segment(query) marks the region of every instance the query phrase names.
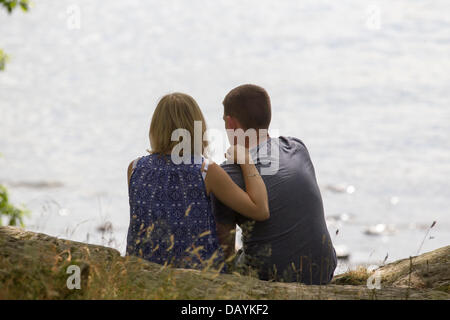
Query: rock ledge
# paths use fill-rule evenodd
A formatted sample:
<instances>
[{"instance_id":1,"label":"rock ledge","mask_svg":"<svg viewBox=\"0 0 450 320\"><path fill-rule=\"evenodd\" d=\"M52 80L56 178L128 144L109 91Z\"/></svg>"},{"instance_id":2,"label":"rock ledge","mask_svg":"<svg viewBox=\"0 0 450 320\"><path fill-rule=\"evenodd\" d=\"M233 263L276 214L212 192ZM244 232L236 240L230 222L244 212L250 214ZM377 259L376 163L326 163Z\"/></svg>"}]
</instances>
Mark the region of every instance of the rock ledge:
<instances>
[{"instance_id":1,"label":"rock ledge","mask_svg":"<svg viewBox=\"0 0 450 320\"><path fill-rule=\"evenodd\" d=\"M168 268L134 257L122 257L116 249L61 239L12 227L0 227L0 299L446 299L450 299L450 245L419 256L394 262L378 269L381 279L381 289L367 289L366 279L372 274L351 272L337 276L329 286L309 286L298 284L268 282L235 274L220 275L209 271L199 271ZM81 276L81 290L68 290L67 285L67 268L71 265L80 266Z\"/></svg>"}]
</instances>

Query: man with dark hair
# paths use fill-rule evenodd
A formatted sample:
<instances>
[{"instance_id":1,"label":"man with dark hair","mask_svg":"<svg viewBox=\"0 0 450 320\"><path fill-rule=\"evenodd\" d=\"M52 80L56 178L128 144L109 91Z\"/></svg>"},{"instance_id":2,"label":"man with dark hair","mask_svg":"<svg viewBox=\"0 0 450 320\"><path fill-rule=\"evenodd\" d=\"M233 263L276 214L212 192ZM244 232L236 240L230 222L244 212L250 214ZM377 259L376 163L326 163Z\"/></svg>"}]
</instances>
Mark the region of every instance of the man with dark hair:
<instances>
[{"instance_id":1,"label":"man with dark hair","mask_svg":"<svg viewBox=\"0 0 450 320\"><path fill-rule=\"evenodd\" d=\"M269 198L270 219L263 221L252 221L226 207L212 195L212 199L219 239L227 257L235 255L235 229L238 224L242 230L243 250L237 254L234 264L238 271L255 272L260 279L290 282L301 282L307 284L326 284L330 282L337 264L336 255L325 221L321 195L316 179L314 168L307 149L303 142L297 138L287 137L271 138L267 133L271 119L271 105L269 96L264 88L254 85L242 85L230 91L223 101L225 126L228 133L254 129L258 134L255 142L246 142L246 146L250 148L253 159L265 182ZM239 165L225 163L221 165L235 183L244 189L244 182ZM267 170L267 165L272 166L276 161L276 170ZM235 144L236 140L230 138L230 143Z\"/></svg>"},{"instance_id":2,"label":"man with dark hair","mask_svg":"<svg viewBox=\"0 0 450 320\"><path fill-rule=\"evenodd\" d=\"M271 119L271 105L269 96L265 89L258 86L249 84L240 86L230 91L225 98L223 102L224 108L224 114L238 120L245 130L250 128L257 129L268 129Z\"/></svg>"}]
</instances>

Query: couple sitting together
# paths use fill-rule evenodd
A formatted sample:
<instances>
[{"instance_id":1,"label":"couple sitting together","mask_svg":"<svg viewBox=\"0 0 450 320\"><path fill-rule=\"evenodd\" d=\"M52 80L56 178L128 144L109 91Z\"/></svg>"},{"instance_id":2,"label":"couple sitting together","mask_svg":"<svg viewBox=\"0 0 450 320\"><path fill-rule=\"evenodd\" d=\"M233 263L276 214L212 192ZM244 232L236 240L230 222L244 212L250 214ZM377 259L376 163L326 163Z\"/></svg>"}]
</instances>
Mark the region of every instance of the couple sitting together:
<instances>
[{"instance_id":1,"label":"couple sitting together","mask_svg":"<svg viewBox=\"0 0 450 320\"><path fill-rule=\"evenodd\" d=\"M289 137L270 137L267 133L271 119L271 105L269 96L263 88L253 85L242 85L229 92L223 101L224 109L223 120L232 146L227 153L227 161L220 166L204 157L208 142L202 140L201 147L194 148L195 121L201 121L202 137L206 130L205 120L196 101L188 95L180 93L167 94L159 102L152 117L149 134L151 146L150 154L134 160L128 167L128 179L130 214L130 222L127 239L127 254L137 256L156 263L182 268L215 269L225 272L235 271L256 275L259 279L310 284L326 284L330 282L337 263L335 251L325 222L323 204L313 165L306 147L300 139ZM180 157L179 141L173 141L173 132L179 128L190 133L192 150L180 150L189 153L190 159L183 155L183 161L174 161L174 157ZM235 132L248 132L250 128L257 133L256 141L238 140ZM243 248L235 253L235 234L237 224L242 230Z\"/></svg>"}]
</instances>

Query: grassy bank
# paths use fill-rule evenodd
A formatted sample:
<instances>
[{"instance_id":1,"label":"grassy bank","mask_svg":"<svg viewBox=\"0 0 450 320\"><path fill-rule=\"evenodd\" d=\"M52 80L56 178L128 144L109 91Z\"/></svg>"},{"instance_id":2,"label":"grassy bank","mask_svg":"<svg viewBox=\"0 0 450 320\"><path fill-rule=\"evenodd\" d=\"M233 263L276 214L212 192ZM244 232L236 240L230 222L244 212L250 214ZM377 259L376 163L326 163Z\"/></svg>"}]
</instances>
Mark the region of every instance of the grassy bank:
<instances>
[{"instance_id":1,"label":"grassy bank","mask_svg":"<svg viewBox=\"0 0 450 320\"><path fill-rule=\"evenodd\" d=\"M200 271L170 268L151 263L135 257L122 257L117 250L100 246L65 240L12 227L0 227L0 299L449 299L450 246L410 259L394 262L378 270L382 276L380 289L368 289L366 285L370 272L361 271L339 275L333 280L333 284L325 286L308 286L304 285L261 281L253 278L236 274L219 274L210 270ZM79 266L81 274L81 289L69 290L67 286L68 273L67 268L71 265Z\"/></svg>"}]
</instances>

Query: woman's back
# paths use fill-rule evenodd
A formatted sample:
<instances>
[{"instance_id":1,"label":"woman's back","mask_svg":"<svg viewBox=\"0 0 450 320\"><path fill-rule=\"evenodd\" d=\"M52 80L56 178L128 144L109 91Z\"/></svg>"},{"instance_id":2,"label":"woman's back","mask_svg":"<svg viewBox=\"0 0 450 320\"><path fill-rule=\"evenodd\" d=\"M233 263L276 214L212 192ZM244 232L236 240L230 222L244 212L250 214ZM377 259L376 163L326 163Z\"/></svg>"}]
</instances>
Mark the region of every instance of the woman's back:
<instances>
[{"instance_id":1,"label":"woman's back","mask_svg":"<svg viewBox=\"0 0 450 320\"><path fill-rule=\"evenodd\" d=\"M162 156L158 154L152 154L139 159L130 180L129 189L130 215L130 225L127 240L127 254L138 256L150 261L161 264L167 263L176 267L191 268L202 268L212 261L220 262L221 253L217 238L214 218L212 214L210 200L206 193L205 186L201 172L201 164L174 164L169 156Z\"/></svg>"}]
</instances>

